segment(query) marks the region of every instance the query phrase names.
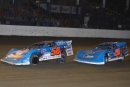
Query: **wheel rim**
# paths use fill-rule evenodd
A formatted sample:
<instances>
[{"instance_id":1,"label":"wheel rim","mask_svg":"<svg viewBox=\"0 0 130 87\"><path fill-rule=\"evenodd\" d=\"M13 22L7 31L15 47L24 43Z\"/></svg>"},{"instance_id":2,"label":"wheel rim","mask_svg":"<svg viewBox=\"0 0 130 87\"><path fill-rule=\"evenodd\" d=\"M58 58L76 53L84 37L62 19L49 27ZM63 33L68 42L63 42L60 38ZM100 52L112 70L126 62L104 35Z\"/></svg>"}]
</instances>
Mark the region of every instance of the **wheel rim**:
<instances>
[{"instance_id":1,"label":"wheel rim","mask_svg":"<svg viewBox=\"0 0 130 87\"><path fill-rule=\"evenodd\" d=\"M64 63L65 59L64 58L60 58L60 62L63 63Z\"/></svg>"},{"instance_id":2,"label":"wheel rim","mask_svg":"<svg viewBox=\"0 0 130 87\"><path fill-rule=\"evenodd\" d=\"M105 60L106 63L108 61L106 57Z\"/></svg>"},{"instance_id":3,"label":"wheel rim","mask_svg":"<svg viewBox=\"0 0 130 87\"><path fill-rule=\"evenodd\" d=\"M61 63L64 63L65 61L65 57L63 55L62 58L59 59L60 64Z\"/></svg>"},{"instance_id":4,"label":"wheel rim","mask_svg":"<svg viewBox=\"0 0 130 87\"><path fill-rule=\"evenodd\" d=\"M104 59L105 61L103 62L107 63L108 61L108 59L106 55Z\"/></svg>"}]
</instances>

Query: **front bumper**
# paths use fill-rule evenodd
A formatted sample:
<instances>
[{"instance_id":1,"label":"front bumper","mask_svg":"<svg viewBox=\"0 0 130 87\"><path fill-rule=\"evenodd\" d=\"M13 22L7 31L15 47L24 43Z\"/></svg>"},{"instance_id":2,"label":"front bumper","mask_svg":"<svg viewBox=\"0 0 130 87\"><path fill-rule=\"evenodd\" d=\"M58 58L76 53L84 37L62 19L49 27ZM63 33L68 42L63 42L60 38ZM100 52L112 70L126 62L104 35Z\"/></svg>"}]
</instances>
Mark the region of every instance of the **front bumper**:
<instances>
[{"instance_id":1,"label":"front bumper","mask_svg":"<svg viewBox=\"0 0 130 87\"><path fill-rule=\"evenodd\" d=\"M92 62L85 60L87 61L82 60L74 59L74 61L82 63L92 64L99 65L104 65L106 63L102 62Z\"/></svg>"},{"instance_id":2,"label":"front bumper","mask_svg":"<svg viewBox=\"0 0 130 87\"><path fill-rule=\"evenodd\" d=\"M5 58L1 59L1 61L12 65L30 65L30 63L31 62L27 61L26 62L21 60L17 60Z\"/></svg>"}]
</instances>

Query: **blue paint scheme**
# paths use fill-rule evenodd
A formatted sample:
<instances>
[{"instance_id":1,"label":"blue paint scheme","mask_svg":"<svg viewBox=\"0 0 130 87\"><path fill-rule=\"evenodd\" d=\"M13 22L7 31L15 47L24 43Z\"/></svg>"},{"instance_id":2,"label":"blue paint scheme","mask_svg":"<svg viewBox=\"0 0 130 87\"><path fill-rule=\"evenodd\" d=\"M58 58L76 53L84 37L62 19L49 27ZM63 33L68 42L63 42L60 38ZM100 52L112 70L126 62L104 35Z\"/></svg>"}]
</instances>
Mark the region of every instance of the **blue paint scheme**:
<instances>
[{"instance_id":1,"label":"blue paint scheme","mask_svg":"<svg viewBox=\"0 0 130 87\"><path fill-rule=\"evenodd\" d=\"M107 53L106 50L101 52L97 52L93 54L94 53L90 53L88 54L86 50L79 50L76 56L75 60L84 61L88 60L86 61L91 62L100 62L104 61L104 55ZM88 59L86 55L86 57L84 57L87 53L88 55L93 57L89 58L88 56ZM79 57L80 57L80 58L79 59Z\"/></svg>"},{"instance_id":2,"label":"blue paint scheme","mask_svg":"<svg viewBox=\"0 0 130 87\"><path fill-rule=\"evenodd\" d=\"M62 40L56 40L52 41L43 41L35 43L34 43L30 45L25 48L21 49L17 48L13 48L7 53L5 57L0 60L3 62L4 62L15 65L29 65L30 63L30 58L33 53L36 53L40 58L41 55L45 55L44 54L49 52L50 53L52 48L56 47L60 47L60 49L61 51L65 49L64 47L68 45L67 44L66 42L68 41ZM20 51L24 53L23 54L19 54L20 56L16 58L12 57L9 57L9 55L14 55L16 51ZM27 52L24 52L25 51Z\"/></svg>"},{"instance_id":3,"label":"blue paint scheme","mask_svg":"<svg viewBox=\"0 0 130 87\"><path fill-rule=\"evenodd\" d=\"M119 59L125 57L123 56L128 56L129 54L127 49L126 42L106 42L102 43L88 50L80 50L78 51L74 60L78 62L93 64L98 64L96 65L100 64L99 65L105 64L105 56L107 56L107 61L111 61ZM118 48L120 49L119 54L121 55L115 56L115 53Z\"/></svg>"},{"instance_id":4,"label":"blue paint scheme","mask_svg":"<svg viewBox=\"0 0 130 87\"><path fill-rule=\"evenodd\" d=\"M6 56L16 51L17 50L19 50L19 48L12 48L6 55Z\"/></svg>"}]
</instances>

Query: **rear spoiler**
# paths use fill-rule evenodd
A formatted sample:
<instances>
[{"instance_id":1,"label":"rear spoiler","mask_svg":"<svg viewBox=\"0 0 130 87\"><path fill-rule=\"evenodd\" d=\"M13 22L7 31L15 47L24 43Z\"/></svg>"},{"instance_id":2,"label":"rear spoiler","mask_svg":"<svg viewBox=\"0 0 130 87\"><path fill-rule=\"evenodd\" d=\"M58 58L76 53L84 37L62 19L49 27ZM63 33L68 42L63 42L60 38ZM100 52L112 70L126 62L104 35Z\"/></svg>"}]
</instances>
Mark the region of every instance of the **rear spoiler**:
<instances>
[{"instance_id":1,"label":"rear spoiler","mask_svg":"<svg viewBox=\"0 0 130 87\"><path fill-rule=\"evenodd\" d=\"M65 49L68 57L69 56L70 56L74 54L73 51L71 43L72 43L72 40L67 40L69 41L65 41L67 44L66 49Z\"/></svg>"},{"instance_id":2,"label":"rear spoiler","mask_svg":"<svg viewBox=\"0 0 130 87\"><path fill-rule=\"evenodd\" d=\"M64 42L68 43L67 44L67 45L71 45L72 41L73 40L68 40Z\"/></svg>"}]
</instances>

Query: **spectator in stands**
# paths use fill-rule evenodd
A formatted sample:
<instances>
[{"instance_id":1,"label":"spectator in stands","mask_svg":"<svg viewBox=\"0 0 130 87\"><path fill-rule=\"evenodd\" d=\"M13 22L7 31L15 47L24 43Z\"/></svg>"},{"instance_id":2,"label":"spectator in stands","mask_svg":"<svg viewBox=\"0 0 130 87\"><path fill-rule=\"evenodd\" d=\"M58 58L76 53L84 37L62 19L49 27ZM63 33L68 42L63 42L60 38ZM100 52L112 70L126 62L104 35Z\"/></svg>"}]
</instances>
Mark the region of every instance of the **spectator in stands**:
<instances>
[{"instance_id":1,"label":"spectator in stands","mask_svg":"<svg viewBox=\"0 0 130 87\"><path fill-rule=\"evenodd\" d=\"M0 16L2 19L5 15L4 9L1 8L0 12Z\"/></svg>"},{"instance_id":2,"label":"spectator in stands","mask_svg":"<svg viewBox=\"0 0 130 87\"><path fill-rule=\"evenodd\" d=\"M88 28L88 22L90 18L88 13L87 13L84 18L84 27L87 28Z\"/></svg>"},{"instance_id":3,"label":"spectator in stands","mask_svg":"<svg viewBox=\"0 0 130 87\"><path fill-rule=\"evenodd\" d=\"M69 19L67 18L66 17L65 23L65 27L70 27L71 25L69 24L71 24Z\"/></svg>"},{"instance_id":4,"label":"spectator in stands","mask_svg":"<svg viewBox=\"0 0 130 87\"><path fill-rule=\"evenodd\" d=\"M34 21L34 26L37 26L37 18L35 16Z\"/></svg>"},{"instance_id":5,"label":"spectator in stands","mask_svg":"<svg viewBox=\"0 0 130 87\"><path fill-rule=\"evenodd\" d=\"M56 27L60 27L60 20L59 18L56 22L55 28Z\"/></svg>"},{"instance_id":6,"label":"spectator in stands","mask_svg":"<svg viewBox=\"0 0 130 87\"><path fill-rule=\"evenodd\" d=\"M122 24L119 20L118 25L118 29L121 30L122 30Z\"/></svg>"}]
</instances>

